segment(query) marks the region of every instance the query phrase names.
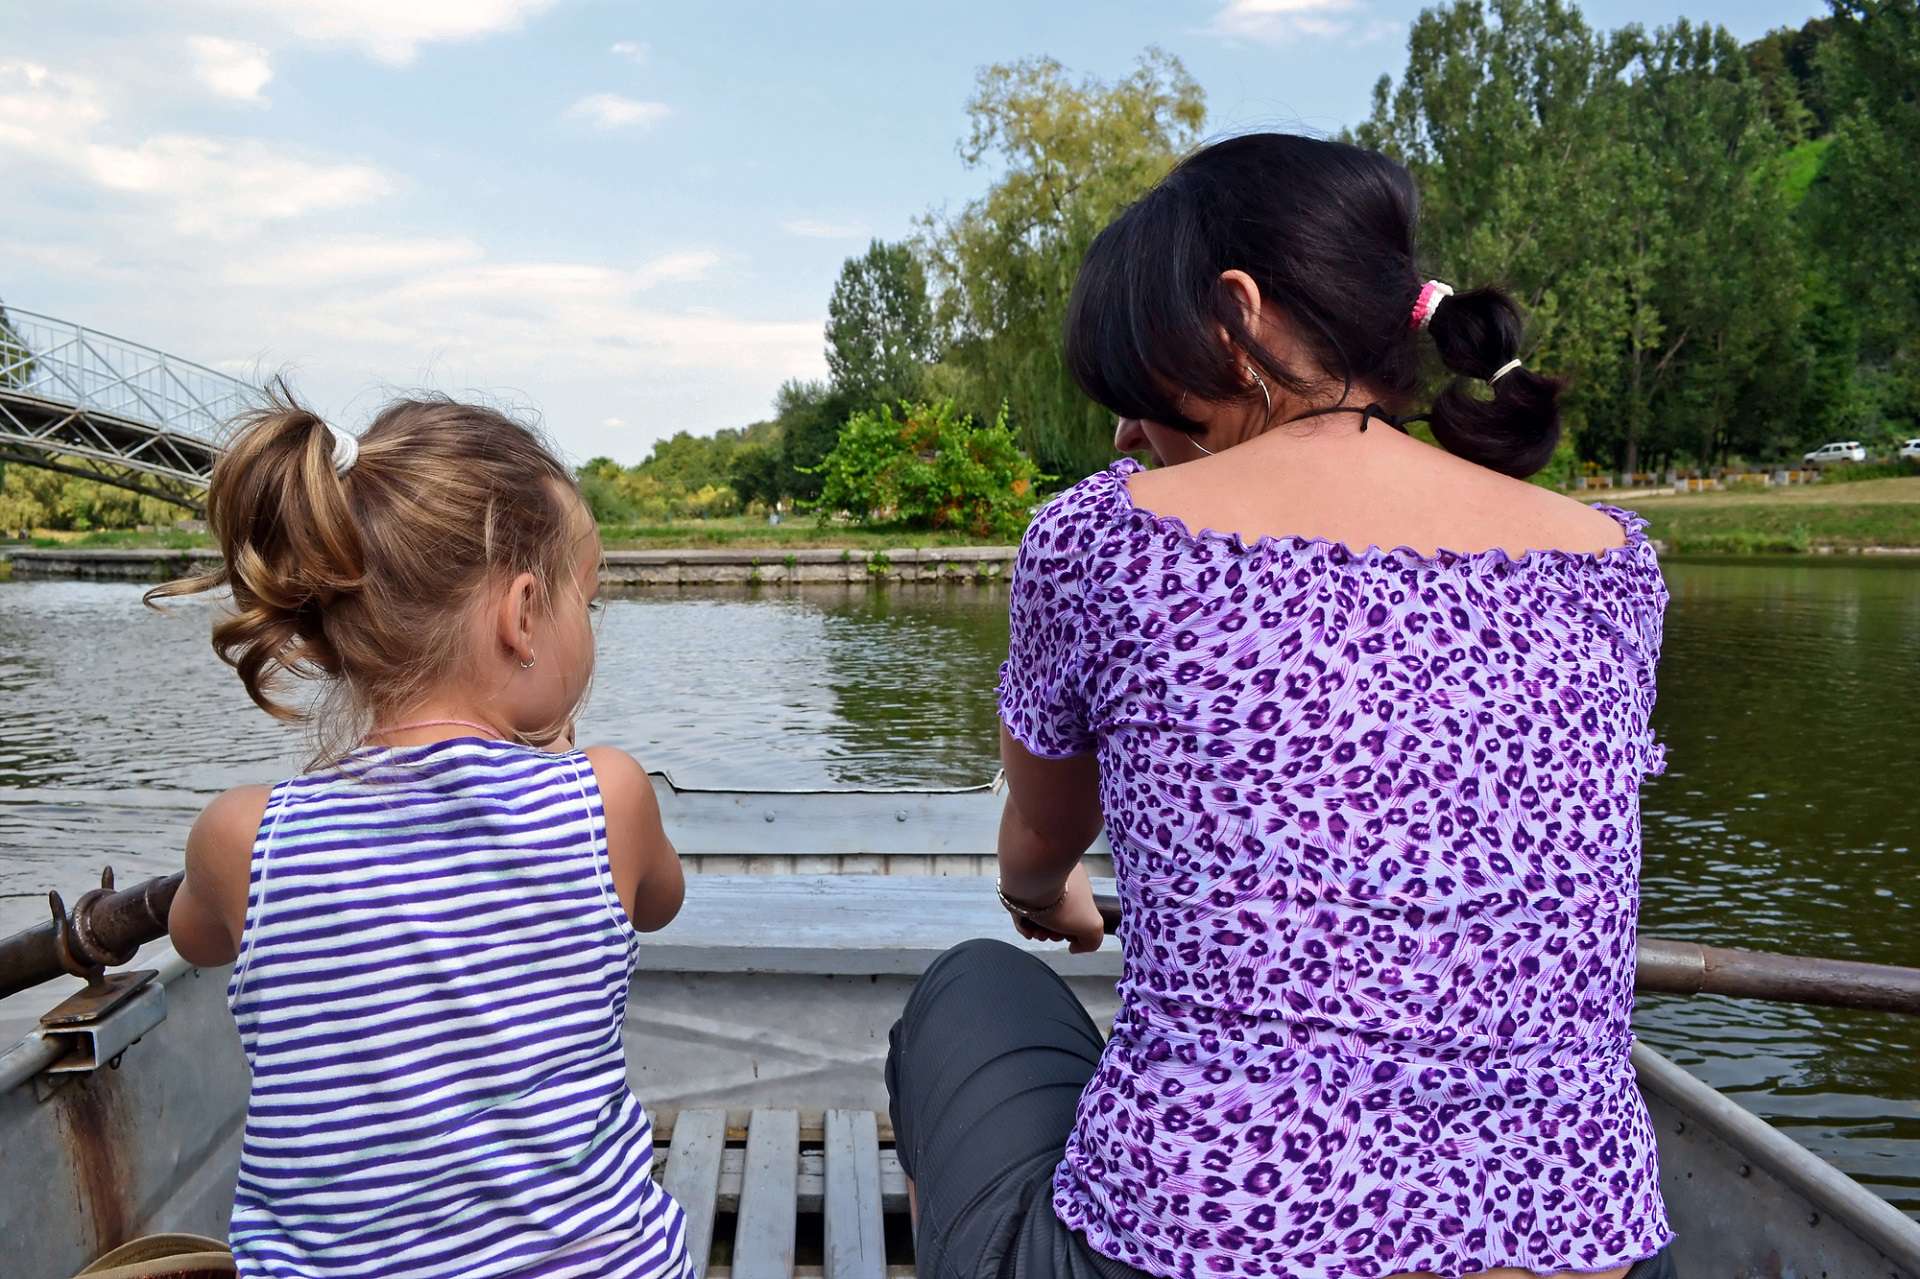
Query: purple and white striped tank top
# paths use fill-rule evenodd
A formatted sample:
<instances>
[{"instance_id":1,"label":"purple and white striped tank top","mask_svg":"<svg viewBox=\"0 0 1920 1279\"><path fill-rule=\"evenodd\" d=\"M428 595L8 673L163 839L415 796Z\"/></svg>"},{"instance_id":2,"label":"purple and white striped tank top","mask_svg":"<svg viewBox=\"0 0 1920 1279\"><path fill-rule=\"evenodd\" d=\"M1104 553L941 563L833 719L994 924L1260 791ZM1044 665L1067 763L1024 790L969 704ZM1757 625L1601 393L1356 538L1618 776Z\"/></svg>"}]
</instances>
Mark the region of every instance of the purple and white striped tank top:
<instances>
[{"instance_id":1,"label":"purple and white striped tank top","mask_svg":"<svg viewBox=\"0 0 1920 1279\"><path fill-rule=\"evenodd\" d=\"M627 1085L621 1028L638 941L611 882L600 793L584 754L555 755L470 737L423 746L359 751L338 765L274 787L255 843L246 925L228 996L253 1075L230 1236L241 1276L379 1276L383 1279L594 1276L598 1279L683 1279L691 1274L680 1207L651 1180L652 1124Z\"/></svg>"}]
</instances>

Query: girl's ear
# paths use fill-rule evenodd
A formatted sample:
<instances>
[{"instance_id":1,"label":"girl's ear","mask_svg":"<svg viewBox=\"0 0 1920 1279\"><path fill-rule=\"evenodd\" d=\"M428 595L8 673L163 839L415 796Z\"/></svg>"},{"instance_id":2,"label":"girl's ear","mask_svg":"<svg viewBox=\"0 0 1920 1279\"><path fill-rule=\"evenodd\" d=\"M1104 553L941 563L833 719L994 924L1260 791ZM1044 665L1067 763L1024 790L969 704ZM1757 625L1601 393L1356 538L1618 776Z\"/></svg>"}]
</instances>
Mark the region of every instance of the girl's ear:
<instances>
[{"instance_id":1,"label":"girl's ear","mask_svg":"<svg viewBox=\"0 0 1920 1279\"><path fill-rule=\"evenodd\" d=\"M523 572L512 579L500 597L496 617L496 629L499 642L522 666L531 663L536 657L532 644L535 615L536 582L533 574Z\"/></svg>"},{"instance_id":2,"label":"girl's ear","mask_svg":"<svg viewBox=\"0 0 1920 1279\"><path fill-rule=\"evenodd\" d=\"M1242 313L1242 321L1248 333L1257 341L1261 338L1263 324L1262 297L1258 284L1245 272L1238 269L1229 269L1221 273L1220 282L1233 296ZM1223 344L1232 347L1232 338L1222 329L1219 335Z\"/></svg>"}]
</instances>

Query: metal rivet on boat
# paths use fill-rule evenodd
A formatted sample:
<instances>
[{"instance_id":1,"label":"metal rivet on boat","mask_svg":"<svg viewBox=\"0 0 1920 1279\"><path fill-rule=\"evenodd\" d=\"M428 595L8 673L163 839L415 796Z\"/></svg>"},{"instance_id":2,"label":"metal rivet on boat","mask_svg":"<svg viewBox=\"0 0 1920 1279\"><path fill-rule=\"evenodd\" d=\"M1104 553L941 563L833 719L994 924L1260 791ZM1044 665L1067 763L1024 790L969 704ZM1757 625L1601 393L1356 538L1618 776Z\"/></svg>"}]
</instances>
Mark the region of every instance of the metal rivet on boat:
<instances>
[{"instance_id":1,"label":"metal rivet on boat","mask_svg":"<svg viewBox=\"0 0 1920 1279\"><path fill-rule=\"evenodd\" d=\"M1815 1211L1809 1214L1808 1221L1808 1226L1819 1226L1821 1217L1819 1212Z\"/></svg>"},{"instance_id":2,"label":"metal rivet on boat","mask_svg":"<svg viewBox=\"0 0 1920 1279\"><path fill-rule=\"evenodd\" d=\"M895 815L896 821L904 823L908 820L908 814L906 810L897 810Z\"/></svg>"},{"instance_id":3,"label":"metal rivet on boat","mask_svg":"<svg viewBox=\"0 0 1920 1279\"><path fill-rule=\"evenodd\" d=\"M771 823L775 821L775 813L769 809L763 815L766 822Z\"/></svg>"},{"instance_id":4,"label":"metal rivet on boat","mask_svg":"<svg viewBox=\"0 0 1920 1279\"><path fill-rule=\"evenodd\" d=\"M1738 1175L1742 1178L1746 1178L1750 1176L1752 1171L1749 1164L1743 1163L1738 1166Z\"/></svg>"}]
</instances>

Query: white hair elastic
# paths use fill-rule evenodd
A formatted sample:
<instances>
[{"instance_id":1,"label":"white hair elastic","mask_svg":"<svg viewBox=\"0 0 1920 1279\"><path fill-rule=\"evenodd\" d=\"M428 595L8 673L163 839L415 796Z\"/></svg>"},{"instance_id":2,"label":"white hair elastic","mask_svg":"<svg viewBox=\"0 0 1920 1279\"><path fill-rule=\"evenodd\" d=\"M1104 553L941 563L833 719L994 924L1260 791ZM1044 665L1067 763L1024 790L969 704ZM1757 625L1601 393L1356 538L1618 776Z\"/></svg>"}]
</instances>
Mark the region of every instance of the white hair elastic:
<instances>
[{"instance_id":1,"label":"white hair elastic","mask_svg":"<svg viewBox=\"0 0 1920 1279\"><path fill-rule=\"evenodd\" d=\"M327 427L332 437L331 461L336 474L344 476L356 463L359 453L358 441L354 436L328 423Z\"/></svg>"},{"instance_id":2,"label":"white hair elastic","mask_svg":"<svg viewBox=\"0 0 1920 1279\"><path fill-rule=\"evenodd\" d=\"M1502 377L1508 373L1522 367L1522 360L1516 357L1499 368L1487 379L1490 384L1496 383Z\"/></svg>"}]
</instances>

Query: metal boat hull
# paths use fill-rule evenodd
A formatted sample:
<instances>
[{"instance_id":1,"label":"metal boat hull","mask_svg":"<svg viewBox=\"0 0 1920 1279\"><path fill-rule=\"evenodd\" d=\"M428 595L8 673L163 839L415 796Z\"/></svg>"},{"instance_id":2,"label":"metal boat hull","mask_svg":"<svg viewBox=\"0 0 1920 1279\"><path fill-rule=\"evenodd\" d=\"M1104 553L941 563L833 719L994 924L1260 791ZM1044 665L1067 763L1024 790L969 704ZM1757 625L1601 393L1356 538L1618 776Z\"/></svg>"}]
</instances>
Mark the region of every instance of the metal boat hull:
<instances>
[{"instance_id":1,"label":"metal boat hull","mask_svg":"<svg viewBox=\"0 0 1920 1279\"><path fill-rule=\"evenodd\" d=\"M715 878L702 881L684 920L648 942L636 980L629 1025L631 1081L665 1132L682 1109L722 1107L738 1117L757 1105L798 1109L805 1123L834 1108L885 1110L880 1070L887 1029L924 962L962 936L993 932L998 920L973 881L845 876L814 879ZM3 1272L24 1279L66 1279L97 1254L130 1237L169 1229L222 1234L237 1163L246 1081L244 1061L224 1003L225 972L196 970L166 951L158 964L167 1012L113 1067L56 1081L42 1072L56 1050L32 1038L0 1059L0 1145L7 1174L0 1192L0 1238L7 1241ZM1663 1190L1678 1233L1678 1260L1687 1279L1920 1279L1920 1226L1784 1136L1651 1051L1641 1047L1634 1061L1659 1134ZM1047 952L1100 1020L1111 1016L1117 957L1111 948L1090 957ZM750 914L781 922L778 939L750 938L739 925Z\"/></svg>"}]
</instances>

